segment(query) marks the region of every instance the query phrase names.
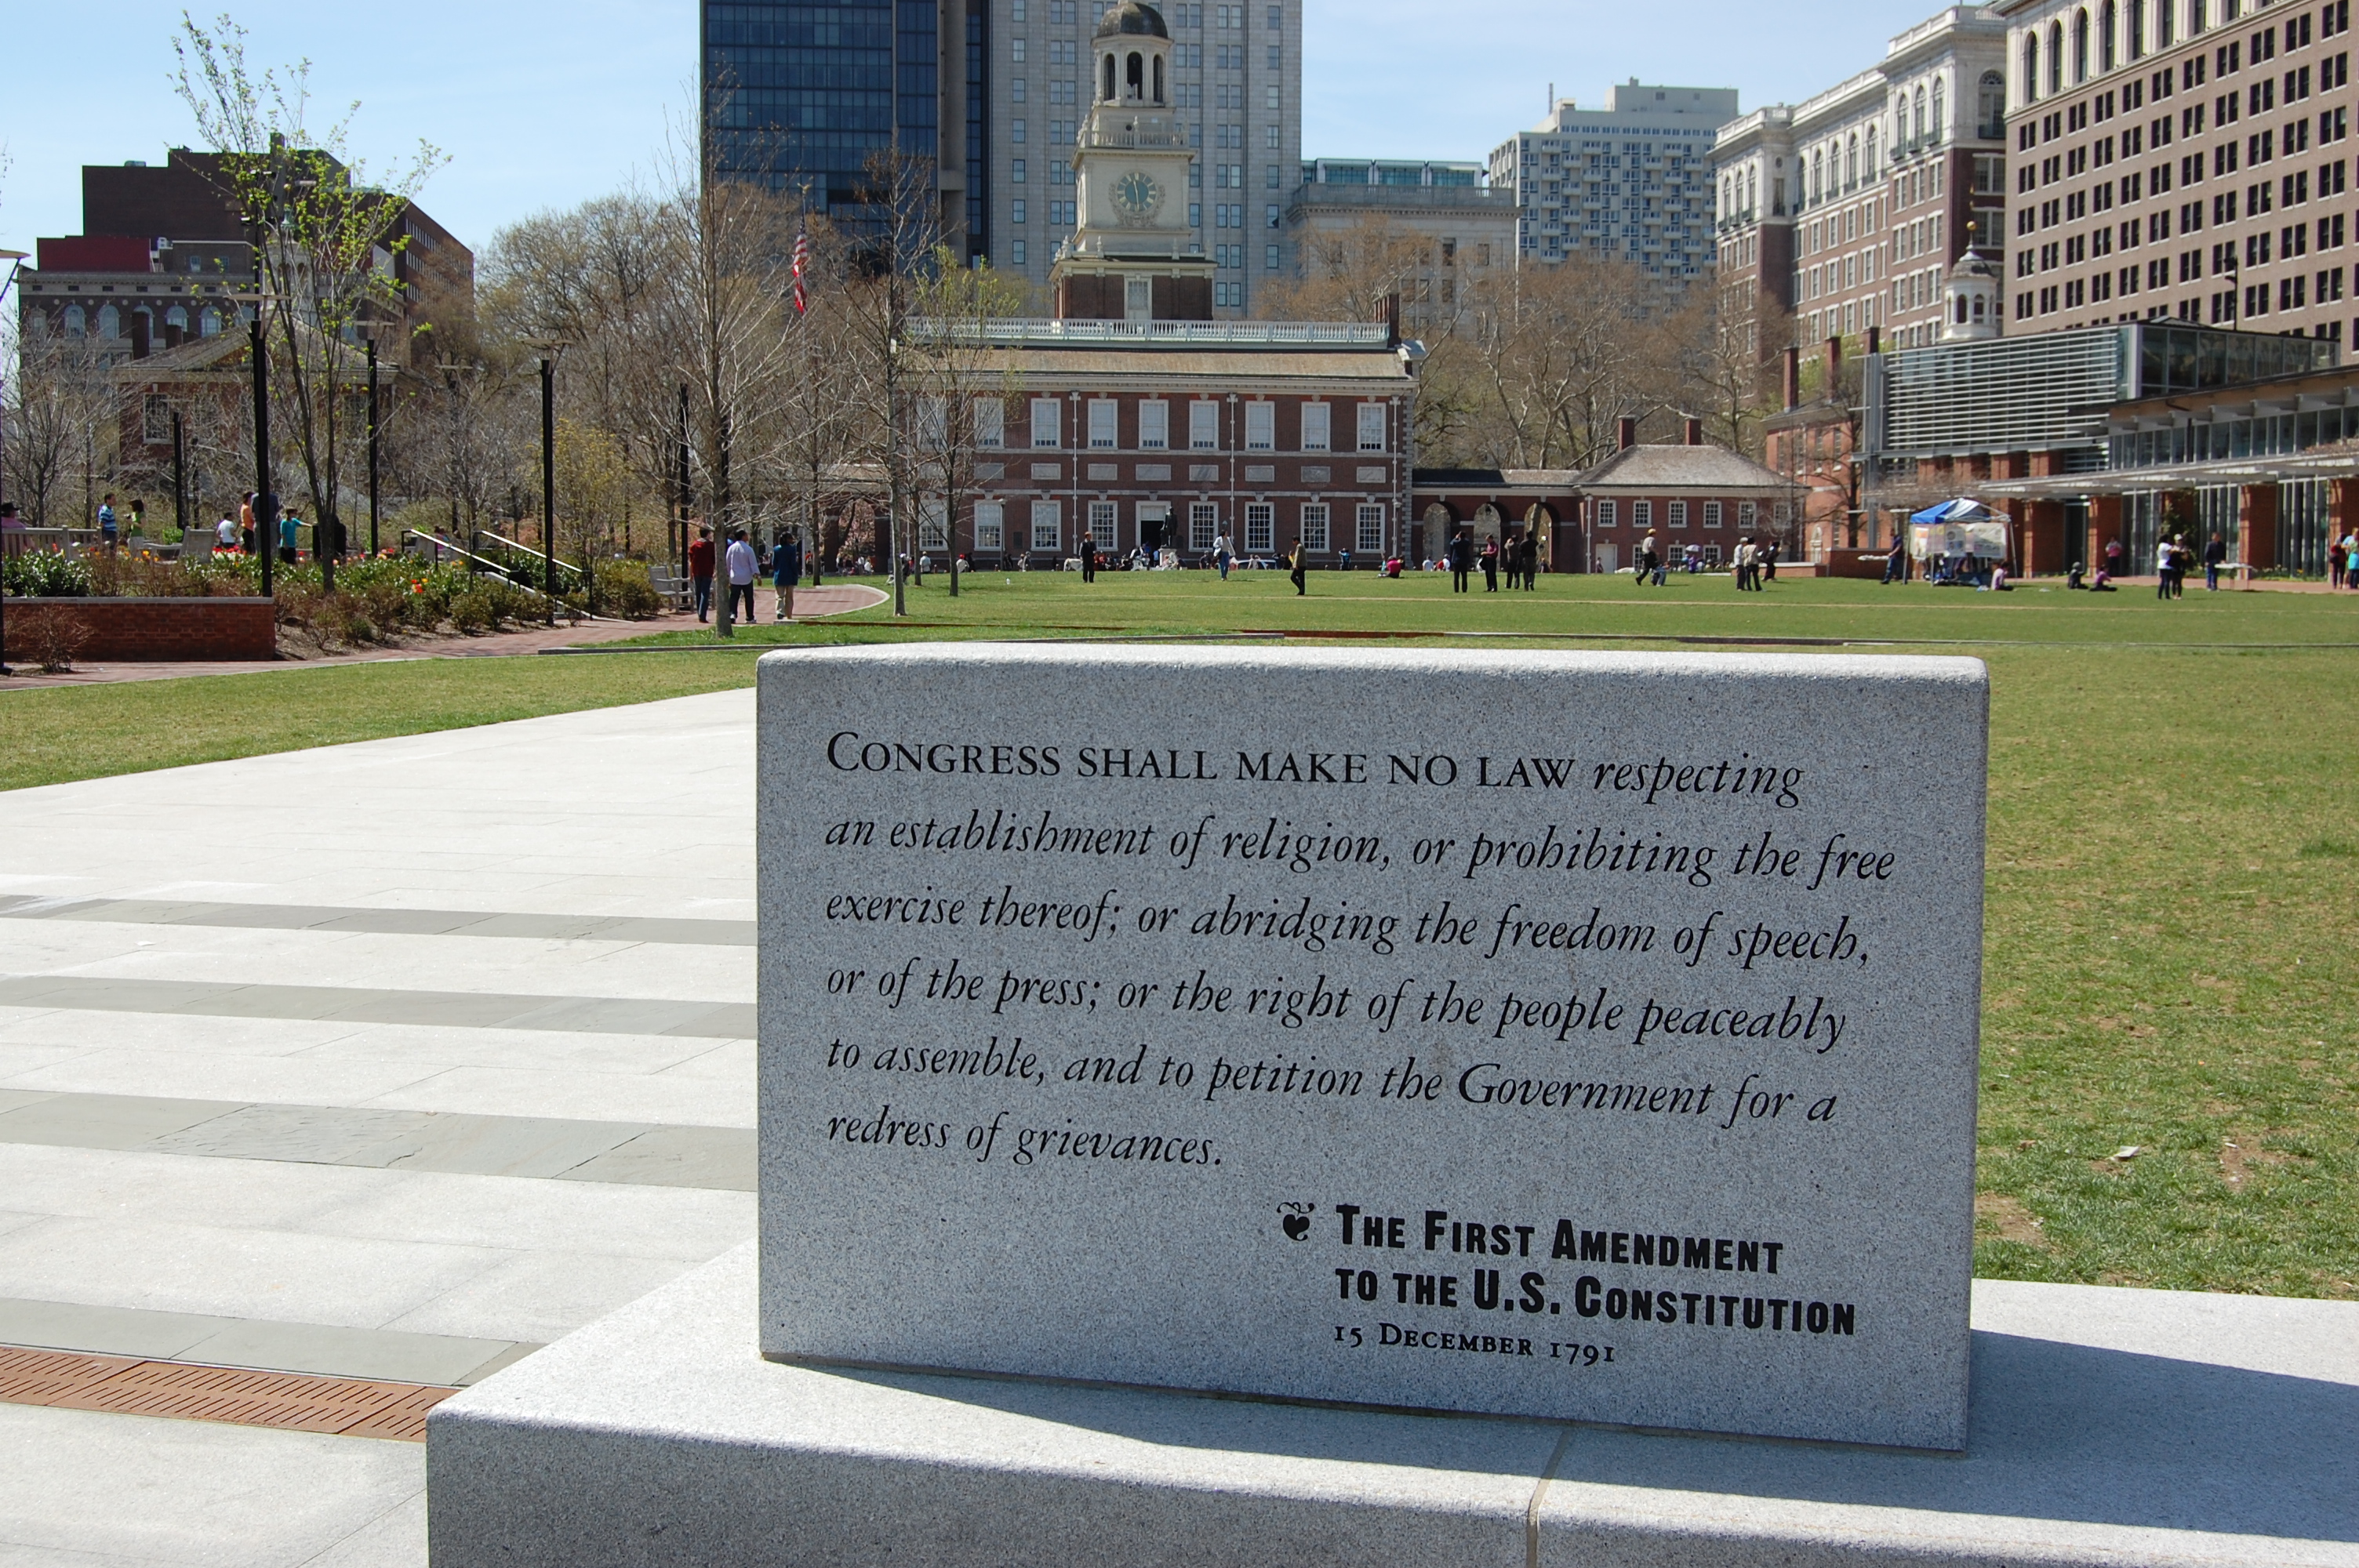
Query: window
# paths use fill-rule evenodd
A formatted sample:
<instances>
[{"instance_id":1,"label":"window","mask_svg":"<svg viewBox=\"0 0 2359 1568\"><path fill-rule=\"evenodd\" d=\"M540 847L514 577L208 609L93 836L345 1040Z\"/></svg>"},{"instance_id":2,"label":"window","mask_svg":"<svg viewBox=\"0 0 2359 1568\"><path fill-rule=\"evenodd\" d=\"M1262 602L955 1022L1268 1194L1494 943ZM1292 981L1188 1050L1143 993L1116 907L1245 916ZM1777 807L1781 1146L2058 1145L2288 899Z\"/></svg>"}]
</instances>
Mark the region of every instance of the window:
<instances>
[{"instance_id":1,"label":"window","mask_svg":"<svg viewBox=\"0 0 2359 1568\"><path fill-rule=\"evenodd\" d=\"M1381 557L1386 543L1385 533L1386 508L1381 503L1363 503L1356 507L1356 535L1355 549L1369 556Z\"/></svg>"},{"instance_id":2,"label":"window","mask_svg":"<svg viewBox=\"0 0 2359 1568\"><path fill-rule=\"evenodd\" d=\"M1166 449L1169 444L1169 406L1167 402L1158 399L1142 402L1139 406L1139 447L1143 449Z\"/></svg>"},{"instance_id":3,"label":"window","mask_svg":"<svg viewBox=\"0 0 2359 1568\"><path fill-rule=\"evenodd\" d=\"M1093 399L1088 406L1088 445L1094 449L1113 449L1118 446L1117 425L1118 403L1110 399Z\"/></svg>"},{"instance_id":4,"label":"window","mask_svg":"<svg viewBox=\"0 0 2359 1568\"><path fill-rule=\"evenodd\" d=\"M1191 449L1217 450L1220 444L1220 411L1218 403L1208 399L1200 399L1190 403L1190 446Z\"/></svg>"},{"instance_id":5,"label":"window","mask_svg":"<svg viewBox=\"0 0 2359 1568\"><path fill-rule=\"evenodd\" d=\"M1245 505L1245 548L1249 553L1266 553L1274 550L1274 506L1266 503L1252 503Z\"/></svg>"},{"instance_id":6,"label":"window","mask_svg":"<svg viewBox=\"0 0 2359 1568\"><path fill-rule=\"evenodd\" d=\"M1035 398L1031 405L1031 445L1036 448L1057 448L1060 444L1060 404L1055 398Z\"/></svg>"},{"instance_id":7,"label":"window","mask_svg":"<svg viewBox=\"0 0 2359 1568\"><path fill-rule=\"evenodd\" d=\"M1651 501L1640 500L1633 503L1633 526L1638 528L1651 528L1653 524L1653 513Z\"/></svg>"},{"instance_id":8,"label":"window","mask_svg":"<svg viewBox=\"0 0 2359 1568\"><path fill-rule=\"evenodd\" d=\"M1013 224L1021 225L1027 222L1027 207L1025 199L1018 198L1012 200L1010 207L1010 218Z\"/></svg>"},{"instance_id":9,"label":"window","mask_svg":"<svg viewBox=\"0 0 2359 1568\"><path fill-rule=\"evenodd\" d=\"M109 339L119 338L122 334L120 312L115 306L109 304L102 307L98 314L98 332L101 337Z\"/></svg>"},{"instance_id":10,"label":"window","mask_svg":"<svg viewBox=\"0 0 2359 1568\"><path fill-rule=\"evenodd\" d=\"M1668 503L1668 525L1674 529L1683 529L1688 526L1689 504L1683 500L1674 500Z\"/></svg>"},{"instance_id":11,"label":"window","mask_svg":"<svg viewBox=\"0 0 2359 1568\"><path fill-rule=\"evenodd\" d=\"M1324 451L1330 449L1331 406L1325 403L1307 403L1301 406L1301 449L1308 451Z\"/></svg>"},{"instance_id":12,"label":"window","mask_svg":"<svg viewBox=\"0 0 2359 1568\"><path fill-rule=\"evenodd\" d=\"M1707 529L1717 529L1723 526L1723 503L1717 501L1708 501L1702 503L1702 526Z\"/></svg>"},{"instance_id":13,"label":"window","mask_svg":"<svg viewBox=\"0 0 2359 1568\"><path fill-rule=\"evenodd\" d=\"M1004 400L999 398L979 398L974 401L973 413L976 447L986 449L1000 449L1004 447L1005 432Z\"/></svg>"},{"instance_id":14,"label":"window","mask_svg":"<svg viewBox=\"0 0 2359 1568\"><path fill-rule=\"evenodd\" d=\"M950 546L947 503L941 496L924 496L919 500L919 548L925 550L947 550Z\"/></svg>"},{"instance_id":15,"label":"window","mask_svg":"<svg viewBox=\"0 0 2359 1568\"><path fill-rule=\"evenodd\" d=\"M1035 500L1031 505L1031 532L1030 547L1037 551L1058 552L1061 546L1061 519L1060 503L1053 500Z\"/></svg>"},{"instance_id":16,"label":"window","mask_svg":"<svg viewBox=\"0 0 2359 1568\"><path fill-rule=\"evenodd\" d=\"M63 313L63 330L66 335L72 337L85 336L87 330L86 315L83 306L77 304L69 306Z\"/></svg>"},{"instance_id":17,"label":"window","mask_svg":"<svg viewBox=\"0 0 2359 1568\"><path fill-rule=\"evenodd\" d=\"M1275 445L1275 404L1265 399L1245 404L1245 446L1248 450L1271 450Z\"/></svg>"},{"instance_id":18,"label":"window","mask_svg":"<svg viewBox=\"0 0 2359 1568\"><path fill-rule=\"evenodd\" d=\"M1386 407L1383 403L1368 402L1359 405L1357 419L1357 445L1360 451L1381 452L1386 449Z\"/></svg>"},{"instance_id":19,"label":"window","mask_svg":"<svg viewBox=\"0 0 2359 1568\"><path fill-rule=\"evenodd\" d=\"M1011 264L1021 266L1026 264L1027 244L1025 239L1016 238L1011 241Z\"/></svg>"},{"instance_id":20,"label":"window","mask_svg":"<svg viewBox=\"0 0 2359 1568\"><path fill-rule=\"evenodd\" d=\"M1101 551L1113 551L1116 546L1116 503L1109 501L1093 501L1089 506L1089 527L1091 536Z\"/></svg>"},{"instance_id":21,"label":"window","mask_svg":"<svg viewBox=\"0 0 2359 1568\"><path fill-rule=\"evenodd\" d=\"M1004 549L1004 503L995 501L976 503L973 514L974 531L974 547L976 551L995 553Z\"/></svg>"},{"instance_id":22,"label":"window","mask_svg":"<svg viewBox=\"0 0 2359 1568\"><path fill-rule=\"evenodd\" d=\"M1198 551L1211 551L1219 534L1219 509L1217 503L1199 502L1190 504L1190 546Z\"/></svg>"},{"instance_id":23,"label":"window","mask_svg":"<svg viewBox=\"0 0 2359 1568\"><path fill-rule=\"evenodd\" d=\"M1305 550L1323 552L1329 548L1329 506L1323 503L1306 503L1301 509L1300 535Z\"/></svg>"},{"instance_id":24,"label":"window","mask_svg":"<svg viewBox=\"0 0 2359 1568\"><path fill-rule=\"evenodd\" d=\"M1601 527L1612 527L1617 525L1618 513L1617 503L1611 499L1601 499L1594 503L1596 524Z\"/></svg>"}]
</instances>

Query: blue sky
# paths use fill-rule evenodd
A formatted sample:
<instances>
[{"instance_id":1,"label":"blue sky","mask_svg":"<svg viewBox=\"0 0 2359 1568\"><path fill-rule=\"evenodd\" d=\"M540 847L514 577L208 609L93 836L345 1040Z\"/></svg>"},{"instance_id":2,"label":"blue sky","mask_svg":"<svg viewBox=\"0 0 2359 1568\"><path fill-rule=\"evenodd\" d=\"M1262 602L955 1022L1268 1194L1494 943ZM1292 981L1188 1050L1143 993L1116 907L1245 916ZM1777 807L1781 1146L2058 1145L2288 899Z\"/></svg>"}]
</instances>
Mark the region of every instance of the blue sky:
<instances>
[{"instance_id":1,"label":"blue sky","mask_svg":"<svg viewBox=\"0 0 2359 1568\"><path fill-rule=\"evenodd\" d=\"M397 162L423 135L452 156L420 195L422 206L478 248L502 222L608 191L647 171L693 88L696 28L694 0L495 0L470 5L419 0L390 8L304 0L251 0L236 8L255 64L310 59L321 122L358 98L354 149L376 168ZM1802 14L1733 0L1638 5L1569 0L1308 0L1303 140L1308 155L1476 158L1543 114L1550 81L1560 94L1599 103L1608 83L1627 79L1739 89L1745 107L1807 95L1873 63L1887 38L1932 12L1932 5L1831 0ZM167 85L179 7L137 0L26 3L0 24L12 68L0 103L0 137L12 165L0 179L0 246L29 250L34 236L80 232L80 166L162 157L166 146L193 137L189 114Z\"/></svg>"}]
</instances>

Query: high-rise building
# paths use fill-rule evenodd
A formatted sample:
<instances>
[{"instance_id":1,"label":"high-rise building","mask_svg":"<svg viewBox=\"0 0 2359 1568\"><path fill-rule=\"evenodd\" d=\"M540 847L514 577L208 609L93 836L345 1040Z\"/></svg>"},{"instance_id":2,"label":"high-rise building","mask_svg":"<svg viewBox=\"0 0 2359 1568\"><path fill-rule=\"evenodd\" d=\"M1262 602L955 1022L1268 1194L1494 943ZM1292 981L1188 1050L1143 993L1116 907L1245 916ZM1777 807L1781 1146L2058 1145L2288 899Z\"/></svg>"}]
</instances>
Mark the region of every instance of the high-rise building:
<instances>
[{"instance_id":1,"label":"high-rise building","mask_svg":"<svg viewBox=\"0 0 2359 1568\"><path fill-rule=\"evenodd\" d=\"M2003 250L2005 174L2002 59L2006 26L1992 8L1955 5L1891 38L1884 60L1797 105L1769 105L1721 128L1713 156L1722 302L1730 329L1749 334L1764 356L1781 346L1789 310L1791 339L1807 344L1877 329L1884 341L1898 347L1930 343L1940 334L1945 276L1971 243L1987 257ZM1759 331L1765 319L1778 322L1769 338Z\"/></svg>"},{"instance_id":2,"label":"high-rise building","mask_svg":"<svg viewBox=\"0 0 2359 1568\"><path fill-rule=\"evenodd\" d=\"M1316 277L1350 263L1354 247L1371 224L1389 240L1418 246L1415 263L1400 279L1400 325L1417 337L1455 319L1475 284L1515 266L1517 211L1512 193L1487 188L1483 166L1474 162L1330 158L1305 160L1299 186L1288 200L1280 254L1282 263L1301 277Z\"/></svg>"},{"instance_id":3,"label":"high-rise building","mask_svg":"<svg viewBox=\"0 0 2359 1568\"><path fill-rule=\"evenodd\" d=\"M703 0L701 69L711 148L718 173L808 190L810 204L853 222L874 217L862 203L864 166L891 146L937 163L942 223L967 254L1046 290L1054 254L1078 226L1073 151L1088 104L1090 39L1111 5L1098 0ZM1174 1L1158 8L1172 41L1170 105L1199 158L1184 204L1198 242L1213 259L1215 315L1245 315L1260 284L1281 270L1269 257L1299 171L1302 0Z\"/></svg>"},{"instance_id":4,"label":"high-rise building","mask_svg":"<svg viewBox=\"0 0 2359 1568\"><path fill-rule=\"evenodd\" d=\"M2351 85L2350 0L2240 6L2238 0L2115 0L2071 5L2060 0L2006 0L2007 116L2016 174L2007 198L2013 250L2007 285L2013 334L2161 317L2359 343L2359 279L2351 265L2351 124L2359 98Z\"/></svg>"},{"instance_id":5,"label":"high-rise building","mask_svg":"<svg viewBox=\"0 0 2359 1568\"><path fill-rule=\"evenodd\" d=\"M1645 85L1635 80L1611 89L1604 109L1581 110L1573 100L1560 100L1541 124L1504 143L1491 154L1490 186L1513 192L1521 210L1517 251L1521 263L1553 263L1576 254L1623 259L1670 282L1683 284L1707 273L1712 263L1712 195L1707 168L1716 130L1739 114L1735 90Z\"/></svg>"},{"instance_id":6,"label":"high-rise building","mask_svg":"<svg viewBox=\"0 0 2359 1568\"><path fill-rule=\"evenodd\" d=\"M1215 317L1240 317L1249 310L1259 285L1280 271L1269 262L1267 243L1280 240L1284 204L1299 177L1302 0L1254 0L1226 5L1174 0L1156 8L1170 39L1170 114L1196 157L1183 198L1187 222L1201 249L1213 259L1212 302ZM990 193L988 254L994 265L1045 288L1055 253L1078 229L1075 144L1093 93L1088 81L1092 38L1110 6L1094 0L973 0L990 8L981 181Z\"/></svg>"},{"instance_id":7,"label":"high-rise building","mask_svg":"<svg viewBox=\"0 0 2359 1568\"><path fill-rule=\"evenodd\" d=\"M985 69L990 5L1021 5L1024 0L701 0L700 66L707 159L719 178L758 180L801 194L810 208L854 227L874 221L872 159L892 150L928 164L940 203L937 222L954 245L978 254L988 243L988 195L972 177L984 140L984 94L972 90Z\"/></svg>"}]
</instances>

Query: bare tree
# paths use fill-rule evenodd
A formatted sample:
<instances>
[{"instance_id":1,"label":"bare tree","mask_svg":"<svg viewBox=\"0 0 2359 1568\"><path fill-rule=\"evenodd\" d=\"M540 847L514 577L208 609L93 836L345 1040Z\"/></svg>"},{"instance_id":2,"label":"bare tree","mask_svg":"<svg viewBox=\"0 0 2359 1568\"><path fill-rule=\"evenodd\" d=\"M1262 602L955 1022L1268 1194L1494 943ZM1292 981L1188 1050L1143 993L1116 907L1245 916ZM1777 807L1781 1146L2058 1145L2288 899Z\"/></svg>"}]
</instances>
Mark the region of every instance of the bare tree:
<instances>
[{"instance_id":1,"label":"bare tree","mask_svg":"<svg viewBox=\"0 0 2359 1568\"><path fill-rule=\"evenodd\" d=\"M1027 284L993 272L986 265L962 270L950 248L942 245L917 286L917 314L907 341L916 396L911 448L921 511L919 548L929 547L927 534L937 523L951 557L951 594L959 593L958 528L962 514L971 503L982 432L978 428L978 400L1003 409L1020 386L1009 355L994 342L995 324L1023 310L1029 292Z\"/></svg>"},{"instance_id":2,"label":"bare tree","mask_svg":"<svg viewBox=\"0 0 2359 1568\"><path fill-rule=\"evenodd\" d=\"M112 427L117 416L116 395L95 339L54 333L37 314L19 341L17 372L6 381L5 448L7 490L23 503L33 526L60 526L69 481L84 471L99 431ZM92 515L91 484L83 480L76 523Z\"/></svg>"}]
</instances>

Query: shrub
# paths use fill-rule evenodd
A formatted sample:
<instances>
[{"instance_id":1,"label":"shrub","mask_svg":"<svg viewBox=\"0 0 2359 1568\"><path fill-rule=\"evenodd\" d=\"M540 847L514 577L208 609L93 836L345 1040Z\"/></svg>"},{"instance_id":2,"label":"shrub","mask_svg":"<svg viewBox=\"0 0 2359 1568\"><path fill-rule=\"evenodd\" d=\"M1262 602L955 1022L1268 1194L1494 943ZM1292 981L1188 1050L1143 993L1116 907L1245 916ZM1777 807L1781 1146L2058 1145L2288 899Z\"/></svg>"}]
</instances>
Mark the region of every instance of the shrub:
<instances>
[{"instance_id":1,"label":"shrub","mask_svg":"<svg viewBox=\"0 0 2359 1568\"><path fill-rule=\"evenodd\" d=\"M87 597L93 592L92 574L84 559L53 549L25 552L0 558L0 583L9 594L23 597Z\"/></svg>"},{"instance_id":2,"label":"shrub","mask_svg":"<svg viewBox=\"0 0 2359 1568\"><path fill-rule=\"evenodd\" d=\"M628 619L641 619L655 615L662 610L661 600L655 591L645 562L624 559L601 559L593 562L596 614Z\"/></svg>"},{"instance_id":3,"label":"shrub","mask_svg":"<svg viewBox=\"0 0 2359 1568\"><path fill-rule=\"evenodd\" d=\"M498 618L498 608L489 586L479 585L451 596L447 606L447 616L453 625L462 633L479 633L492 630Z\"/></svg>"},{"instance_id":4,"label":"shrub","mask_svg":"<svg viewBox=\"0 0 2359 1568\"><path fill-rule=\"evenodd\" d=\"M28 652L44 673L62 673L71 670L74 660L92 637L92 632L80 615L61 606L45 605L22 609L10 618L7 629L12 643Z\"/></svg>"}]
</instances>

